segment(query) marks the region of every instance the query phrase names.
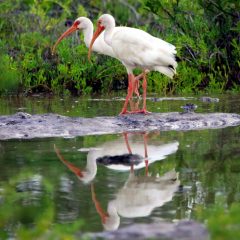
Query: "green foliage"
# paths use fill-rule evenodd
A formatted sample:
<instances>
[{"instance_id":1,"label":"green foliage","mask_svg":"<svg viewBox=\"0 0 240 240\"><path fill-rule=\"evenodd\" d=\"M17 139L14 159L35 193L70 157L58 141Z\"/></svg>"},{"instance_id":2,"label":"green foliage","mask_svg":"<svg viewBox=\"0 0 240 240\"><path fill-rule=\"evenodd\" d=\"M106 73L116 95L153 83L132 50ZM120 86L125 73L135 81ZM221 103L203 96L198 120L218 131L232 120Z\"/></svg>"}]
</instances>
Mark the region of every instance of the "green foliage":
<instances>
[{"instance_id":1,"label":"green foliage","mask_svg":"<svg viewBox=\"0 0 240 240\"><path fill-rule=\"evenodd\" d=\"M207 221L207 225L211 235L211 239L216 240L229 239L236 240L240 238L239 224L240 222L240 204L238 203L233 203L230 208L231 209L224 209L220 203L218 206L215 206L211 209L205 210L199 206L197 210L199 217L200 220L208 219Z\"/></svg>"},{"instance_id":2,"label":"green foliage","mask_svg":"<svg viewBox=\"0 0 240 240\"><path fill-rule=\"evenodd\" d=\"M0 93L3 92L8 92L14 90L19 83L20 78L17 67L17 64L8 54L4 53L4 47L5 43L2 41L0 41L0 51L1 49L0 58L0 63L1 61L0 70Z\"/></svg>"},{"instance_id":3,"label":"green foliage","mask_svg":"<svg viewBox=\"0 0 240 240\"><path fill-rule=\"evenodd\" d=\"M178 54L182 61L178 69L178 73L182 81L187 81L186 87L196 91L204 89L208 91L222 92L227 89L231 89L235 84L239 85L239 65L238 61L239 57L239 27L238 14L240 9L240 5L235 0L229 1L220 0L222 1L201 0L190 2L186 0L169 1L165 0L144 0L145 8L157 15L156 19L161 27L167 26L169 29L164 29L163 34L167 34L167 38L172 39L172 41L178 48ZM189 83L186 78L194 79L194 84ZM185 73L189 71L189 75Z\"/></svg>"},{"instance_id":4,"label":"green foliage","mask_svg":"<svg viewBox=\"0 0 240 240\"><path fill-rule=\"evenodd\" d=\"M81 33L79 37L73 35L61 42L57 50L57 56L52 56L50 50L57 39L66 29L64 23L68 18L73 20L79 16L90 16L94 22L101 13L108 12L115 16L118 25L124 25L135 26L176 45L180 59L179 66L177 70L178 74L172 81L166 79L162 74L156 73L150 74L148 91L166 93L184 93L204 91L209 92L222 92L228 89L238 91L240 84L239 80L240 68L239 57L240 59L239 39L240 25L238 19L240 7L236 0L224 1L199 0L191 2L184 0L169 1L165 0L141 0L135 1L131 0L105 1L82 1L84 2L65 0L58 1L52 0L15 0L0 2L0 37L5 49L1 57L8 67L2 66L2 76L5 80L0 83L1 92L19 87L24 90L37 88L42 85L57 93L63 93L67 91L75 95L122 89L127 88L127 78L125 68L117 61L109 57L100 56L96 54L91 63L87 62L87 50L83 43Z\"/></svg>"},{"instance_id":5,"label":"green foliage","mask_svg":"<svg viewBox=\"0 0 240 240\"><path fill-rule=\"evenodd\" d=\"M73 234L81 229L84 223L82 219L78 219L72 223L61 224L59 223L53 224L56 213L56 207L52 198L52 194L54 190L53 183L46 180L47 179L41 180L40 176L37 176L27 169L22 169L21 173L10 179L9 184L2 186L4 190L0 196L4 200L4 204L0 204L0 229L5 228L6 224L12 223L11 229L7 230L13 232L16 236L17 239L24 239L28 240L35 239L76 239ZM39 178L38 180L42 186L44 194L40 196L34 196L34 191L16 191L17 186L32 180L33 179ZM2 231L0 230L0 235L7 237L7 231ZM25 201L29 204L24 204Z\"/></svg>"}]
</instances>

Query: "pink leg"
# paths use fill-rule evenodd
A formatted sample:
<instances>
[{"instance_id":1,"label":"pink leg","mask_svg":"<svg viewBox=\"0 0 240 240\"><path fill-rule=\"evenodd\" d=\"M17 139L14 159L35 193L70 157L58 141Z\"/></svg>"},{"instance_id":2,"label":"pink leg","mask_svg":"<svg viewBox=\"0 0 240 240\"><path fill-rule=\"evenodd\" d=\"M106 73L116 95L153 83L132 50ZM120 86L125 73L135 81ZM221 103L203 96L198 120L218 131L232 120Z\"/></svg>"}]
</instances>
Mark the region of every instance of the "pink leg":
<instances>
[{"instance_id":1,"label":"pink leg","mask_svg":"<svg viewBox=\"0 0 240 240\"><path fill-rule=\"evenodd\" d=\"M145 160L145 175L148 176L148 160L149 159Z\"/></svg>"},{"instance_id":2,"label":"pink leg","mask_svg":"<svg viewBox=\"0 0 240 240\"><path fill-rule=\"evenodd\" d=\"M143 106L142 110L141 110L137 112L146 114L151 113L147 111L146 106L146 102L147 86L147 80L146 75L147 71L144 71L143 74L143 85L142 83L143 91Z\"/></svg>"},{"instance_id":3,"label":"pink leg","mask_svg":"<svg viewBox=\"0 0 240 240\"><path fill-rule=\"evenodd\" d=\"M136 102L132 99L130 99L130 106L131 112L128 113L136 113L134 112L139 111L139 106L138 108L140 96L138 89L139 89L139 79L141 79L143 75L144 74L141 74L139 75L135 77L134 76L133 82L133 86L132 84L133 89L133 93L135 93L136 94L138 98Z\"/></svg>"},{"instance_id":4,"label":"pink leg","mask_svg":"<svg viewBox=\"0 0 240 240\"><path fill-rule=\"evenodd\" d=\"M132 152L128 139L128 134L129 133L125 132L123 133L125 142L127 147L128 152L130 153L128 154L132 154Z\"/></svg>"},{"instance_id":5,"label":"pink leg","mask_svg":"<svg viewBox=\"0 0 240 240\"><path fill-rule=\"evenodd\" d=\"M129 133L125 132L123 133L125 142L128 150L129 154L132 154L132 152L128 139L128 134ZM131 163L131 167L130 170L132 174L134 171L134 166L132 162Z\"/></svg>"},{"instance_id":6,"label":"pink leg","mask_svg":"<svg viewBox=\"0 0 240 240\"><path fill-rule=\"evenodd\" d=\"M131 99L133 94L133 88L135 85L135 78L133 74L128 74L128 91L124 105L120 114L120 115L123 114L130 113L127 111L127 107L128 105L129 99Z\"/></svg>"},{"instance_id":7,"label":"pink leg","mask_svg":"<svg viewBox=\"0 0 240 240\"><path fill-rule=\"evenodd\" d=\"M139 99L140 95L139 90L138 91L139 87L139 80L135 80L136 82L135 83L135 87L134 92L137 96Z\"/></svg>"},{"instance_id":8,"label":"pink leg","mask_svg":"<svg viewBox=\"0 0 240 240\"><path fill-rule=\"evenodd\" d=\"M139 80L143 78L144 76L144 72L135 77L135 87L134 91L137 96L140 97L139 90L138 92L139 86ZM146 73L148 73L148 70L145 70Z\"/></svg>"},{"instance_id":9,"label":"pink leg","mask_svg":"<svg viewBox=\"0 0 240 240\"><path fill-rule=\"evenodd\" d=\"M142 76L142 74L141 74L136 77L135 78L135 83L134 92L137 96L139 99L140 96L138 88L139 90L139 80Z\"/></svg>"},{"instance_id":10,"label":"pink leg","mask_svg":"<svg viewBox=\"0 0 240 240\"><path fill-rule=\"evenodd\" d=\"M135 94L139 97L140 97L139 90L138 92L139 86L139 80L143 78L145 76L143 75L149 73L149 70L147 69L145 70L144 71L144 72L135 77L135 85L136 83L134 90Z\"/></svg>"},{"instance_id":11,"label":"pink leg","mask_svg":"<svg viewBox=\"0 0 240 240\"><path fill-rule=\"evenodd\" d=\"M143 91L143 110L145 114L146 111L146 99L147 85L146 73L144 71L143 80L143 85L142 83Z\"/></svg>"}]
</instances>

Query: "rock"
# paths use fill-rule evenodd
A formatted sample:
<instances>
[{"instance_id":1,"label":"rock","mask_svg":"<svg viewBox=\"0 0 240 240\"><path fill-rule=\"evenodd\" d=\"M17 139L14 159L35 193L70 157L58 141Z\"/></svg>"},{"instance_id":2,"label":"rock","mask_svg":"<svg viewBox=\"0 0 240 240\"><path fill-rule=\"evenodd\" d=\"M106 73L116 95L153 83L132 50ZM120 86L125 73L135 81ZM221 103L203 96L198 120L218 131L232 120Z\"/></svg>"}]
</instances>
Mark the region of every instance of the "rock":
<instances>
[{"instance_id":1,"label":"rock","mask_svg":"<svg viewBox=\"0 0 240 240\"><path fill-rule=\"evenodd\" d=\"M191 103L187 103L183 106L180 107L185 111L182 113L188 113L193 112L197 109L197 105Z\"/></svg>"},{"instance_id":2,"label":"rock","mask_svg":"<svg viewBox=\"0 0 240 240\"><path fill-rule=\"evenodd\" d=\"M133 114L111 117L98 117L92 118L72 117L68 117L55 114L31 115L24 113L18 113L8 116L0 116L0 140L11 139L28 139L35 138L58 137L70 137L101 134L110 134L135 131L150 131L157 130L164 131L173 130L180 131L206 129L213 129L240 125L240 115L232 113L211 113L205 114L192 112L183 114L175 112L168 113L152 113L147 115L141 114Z\"/></svg>"},{"instance_id":3,"label":"rock","mask_svg":"<svg viewBox=\"0 0 240 240\"><path fill-rule=\"evenodd\" d=\"M149 99L154 102L167 101L181 101L192 100L195 98L191 97L164 97L160 98L154 97Z\"/></svg>"},{"instance_id":4,"label":"rock","mask_svg":"<svg viewBox=\"0 0 240 240\"><path fill-rule=\"evenodd\" d=\"M177 223L163 222L148 224L136 224L121 228L115 231L108 232L106 231L99 233L92 233L86 235L87 239L99 239L114 240L116 239L121 240L132 239L136 240L155 239L162 240L160 239L169 240L207 240L210 238L206 228L204 225L191 220L182 220Z\"/></svg>"},{"instance_id":5,"label":"rock","mask_svg":"<svg viewBox=\"0 0 240 240\"><path fill-rule=\"evenodd\" d=\"M206 97L201 97L199 100L203 102L210 102L208 103L213 102L219 102L219 99L218 98Z\"/></svg>"}]
</instances>

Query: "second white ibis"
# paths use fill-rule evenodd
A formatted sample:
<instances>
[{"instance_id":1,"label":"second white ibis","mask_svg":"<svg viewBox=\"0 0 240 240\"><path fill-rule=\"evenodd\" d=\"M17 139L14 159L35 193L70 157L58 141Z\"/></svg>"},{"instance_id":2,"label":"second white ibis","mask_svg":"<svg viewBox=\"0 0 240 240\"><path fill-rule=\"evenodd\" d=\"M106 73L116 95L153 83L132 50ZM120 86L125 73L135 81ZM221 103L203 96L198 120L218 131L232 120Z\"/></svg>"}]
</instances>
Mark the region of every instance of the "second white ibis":
<instances>
[{"instance_id":1,"label":"second white ibis","mask_svg":"<svg viewBox=\"0 0 240 240\"><path fill-rule=\"evenodd\" d=\"M147 81L146 74L148 70L158 71L171 78L173 77L176 72L177 63L176 60L176 48L171 44L153 36L144 31L135 28L123 27L115 27L115 20L110 14L104 14L98 19L97 28L93 36L89 49L89 59L90 57L93 44L100 34L105 30L104 39L107 44L112 47L116 57L122 62L127 69L129 82L129 88L125 103L122 110L123 115L127 110L128 102L132 95L136 86L136 82L133 73L133 69L140 68L143 70L143 108L138 112L147 113L146 104L146 97Z\"/></svg>"}]
</instances>

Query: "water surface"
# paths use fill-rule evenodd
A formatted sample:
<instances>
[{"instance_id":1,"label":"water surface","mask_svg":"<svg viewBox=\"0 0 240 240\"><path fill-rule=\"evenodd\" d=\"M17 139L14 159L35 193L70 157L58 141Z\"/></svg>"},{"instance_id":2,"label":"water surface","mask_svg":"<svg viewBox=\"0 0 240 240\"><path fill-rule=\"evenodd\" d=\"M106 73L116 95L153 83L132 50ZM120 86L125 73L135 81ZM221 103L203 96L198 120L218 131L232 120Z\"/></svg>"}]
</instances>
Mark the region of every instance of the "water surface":
<instances>
[{"instance_id":1,"label":"water surface","mask_svg":"<svg viewBox=\"0 0 240 240\"><path fill-rule=\"evenodd\" d=\"M233 203L240 201L240 160L239 139L240 127L229 127L224 129L178 132L174 131L158 132L127 133L112 135L86 136L67 139L63 138L0 141L0 238L8 238L16 236L25 236L23 232L35 231L36 236L43 234L47 228L71 234L78 231L101 231L105 229L116 229L134 223L144 223L164 221L177 221L181 219L198 219L199 209L209 209L218 204L227 208ZM124 102L118 98L99 98L91 98L75 99L15 98L1 99L0 115L12 114L18 111L24 111L32 114L50 112L71 116L77 116L90 117L104 115L116 115ZM180 107L188 102L198 104L197 112L231 112L240 113L238 96L222 96L218 103L206 103L199 101L199 97L194 96L185 100L167 100L154 102L150 98L148 102L149 110L157 112L176 111L183 111ZM112 163L117 160L124 161L125 164L106 165L102 162ZM55 154L56 147L60 155Z\"/></svg>"}]
</instances>

